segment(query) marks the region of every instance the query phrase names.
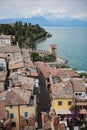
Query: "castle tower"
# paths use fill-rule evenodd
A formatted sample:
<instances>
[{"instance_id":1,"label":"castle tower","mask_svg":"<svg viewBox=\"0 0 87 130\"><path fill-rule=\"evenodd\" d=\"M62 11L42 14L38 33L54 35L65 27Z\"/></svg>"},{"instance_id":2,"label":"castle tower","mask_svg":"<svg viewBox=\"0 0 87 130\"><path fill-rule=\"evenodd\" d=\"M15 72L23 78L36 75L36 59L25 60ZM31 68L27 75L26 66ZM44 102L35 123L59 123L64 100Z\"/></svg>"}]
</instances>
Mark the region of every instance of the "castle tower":
<instances>
[{"instance_id":1,"label":"castle tower","mask_svg":"<svg viewBox=\"0 0 87 130\"><path fill-rule=\"evenodd\" d=\"M50 53L53 55L52 60L54 63L57 59L57 57L58 45L56 44L51 44L50 47Z\"/></svg>"}]
</instances>

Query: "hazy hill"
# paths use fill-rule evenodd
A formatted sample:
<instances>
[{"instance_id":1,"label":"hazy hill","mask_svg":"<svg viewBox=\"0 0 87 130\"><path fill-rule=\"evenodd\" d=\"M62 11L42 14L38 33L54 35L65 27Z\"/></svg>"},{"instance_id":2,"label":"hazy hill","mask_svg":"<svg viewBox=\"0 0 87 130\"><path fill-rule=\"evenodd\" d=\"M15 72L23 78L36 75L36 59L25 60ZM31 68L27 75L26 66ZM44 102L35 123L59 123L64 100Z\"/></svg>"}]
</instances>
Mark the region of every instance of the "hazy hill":
<instances>
[{"instance_id":1,"label":"hazy hill","mask_svg":"<svg viewBox=\"0 0 87 130\"><path fill-rule=\"evenodd\" d=\"M67 20L63 19L47 19L41 16L37 16L39 17L25 18L12 18L4 19L0 20L1 25L2 24L15 23L17 21L19 21L31 23L35 25L35 24L39 24L41 26L50 26L48 27L55 26L87 26L87 22L76 19L65 19Z\"/></svg>"}]
</instances>

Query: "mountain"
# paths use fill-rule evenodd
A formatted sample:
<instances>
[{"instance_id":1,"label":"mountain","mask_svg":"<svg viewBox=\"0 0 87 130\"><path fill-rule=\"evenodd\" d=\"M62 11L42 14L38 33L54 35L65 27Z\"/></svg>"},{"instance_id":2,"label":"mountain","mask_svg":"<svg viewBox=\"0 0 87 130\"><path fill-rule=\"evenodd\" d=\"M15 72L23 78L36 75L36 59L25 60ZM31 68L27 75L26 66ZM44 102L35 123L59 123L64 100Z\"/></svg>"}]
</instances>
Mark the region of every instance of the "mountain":
<instances>
[{"instance_id":1,"label":"mountain","mask_svg":"<svg viewBox=\"0 0 87 130\"><path fill-rule=\"evenodd\" d=\"M41 16L37 16L39 17L24 18L12 18L4 19L0 20L1 25L2 24L15 23L16 21L20 21L25 22L32 23L33 25L38 24L41 26L49 26L49 27L53 26L57 27L58 25L58 27L63 26L87 26L87 22L76 19L57 19L59 18L55 19L47 19Z\"/></svg>"},{"instance_id":2,"label":"mountain","mask_svg":"<svg viewBox=\"0 0 87 130\"><path fill-rule=\"evenodd\" d=\"M37 17L35 17L29 18L29 22L35 25L35 24L39 24L41 26L52 26L50 22L43 17L41 16Z\"/></svg>"},{"instance_id":3,"label":"mountain","mask_svg":"<svg viewBox=\"0 0 87 130\"><path fill-rule=\"evenodd\" d=\"M0 24L8 24L11 23L9 24L14 23L17 21L21 21L25 23L26 22L34 24L32 25L39 24L41 26L52 26L50 22L43 17L42 16L38 16L38 17L24 18L11 18L13 19L9 18L11 19L7 18L9 19L4 19L0 20Z\"/></svg>"},{"instance_id":4,"label":"mountain","mask_svg":"<svg viewBox=\"0 0 87 130\"><path fill-rule=\"evenodd\" d=\"M67 26L87 26L87 22L76 19L55 19L51 20L50 18L50 22L55 26L64 26L62 27Z\"/></svg>"}]
</instances>

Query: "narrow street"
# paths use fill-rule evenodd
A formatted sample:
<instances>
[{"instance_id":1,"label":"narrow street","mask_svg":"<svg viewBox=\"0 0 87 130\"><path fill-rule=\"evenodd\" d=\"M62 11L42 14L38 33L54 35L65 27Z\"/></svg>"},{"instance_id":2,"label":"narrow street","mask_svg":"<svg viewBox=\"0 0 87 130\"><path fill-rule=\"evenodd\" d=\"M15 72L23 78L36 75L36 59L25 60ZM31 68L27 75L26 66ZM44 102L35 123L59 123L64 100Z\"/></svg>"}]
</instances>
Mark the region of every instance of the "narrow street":
<instances>
[{"instance_id":1,"label":"narrow street","mask_svg":"<svg viewBox=\"0 0 87 130\"><path fill-rule=\"evenodd\" d=\"M46 84L42 82L41 83L41 79L39 79L40 86L39 97L39 101L38 114L38 122L39 128L42 128L41 116L41 112L44 111L48 112L50 109L50 104L51 104L48 91L46 89Z\"/></svg>"},{"instance_id":2,"label":"narrow street","mask_svg":"<svg viewBox=\"0 0 87 130\"><path fill-rule=\"evenodd\" d=\"M50 101L48 90L47 92L45 82L43 85L42 82L40 82L40 90L39 99L40 107L41 111L47 111L45 112L49 111L49 107Z\"/></svg>"}]
</instances>

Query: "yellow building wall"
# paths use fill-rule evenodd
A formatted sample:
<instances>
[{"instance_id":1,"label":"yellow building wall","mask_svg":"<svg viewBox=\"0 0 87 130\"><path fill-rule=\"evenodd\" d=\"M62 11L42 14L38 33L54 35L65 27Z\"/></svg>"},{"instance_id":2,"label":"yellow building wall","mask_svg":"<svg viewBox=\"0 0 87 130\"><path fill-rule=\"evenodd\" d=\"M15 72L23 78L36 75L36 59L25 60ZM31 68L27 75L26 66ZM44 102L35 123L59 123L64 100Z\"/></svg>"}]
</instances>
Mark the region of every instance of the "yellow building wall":
<instances>
[{"instance_id":1,"label":"yellow building wall","mask_svg":"<svg viewBox=\"0 0 87 130\"><path fill-rule=\"evenodd\" d=\"M6 110L10 111L9 112L9 116L10 118L10 114L13 113L14 114L14 118L11 118L11 122L16 122L16 127L12 127L12 130L19 130L19 119L18 106L13 106L13 108L7 107L6 106Z\"/></svg>"},{"instance_id":2,"label":"yellow building wall","mask_svg":"<svg viewBox=\"0 0 87 130\"><path fill-rule=\"evenodd\" d=\"M5 108L7 109L6 110L10 111L9 112L9 116L10 118L10 114L13 113L14 114L14 118L11 118L11 122L16 122L16 127L12 127L12 129L10 130L19 130L19 115L24 117L24 113L27 112L28 112L28 117L30 113L31 114L34 113L35 115L36 111L34 106L20 105L22 106L13 106L13 108L10 108L10 106ZM18 109L18 107L19 107L19 108Z\"/></svg>"},{"instance_id":3,"label":"yellow building wall","mask_svg":"<svg viewBox=\"0 0 87 130\"><path fill-rule=\"evenodd\" d=\"M54 98L52 102L52 107L56 110L71 110L69 109L73 106L75 106L75 100L73 99L59 99L55 98L57 99ZM62 101L62 105L58 105L58 101ZM68 101L72 101L72 105L68 105Z\"/></svg>"},{"instance_id":4,"label":"yellow building wall","mask_svg":"<svg viewBox=\"0 0 87 130\"><path fill-rule=\"evenodd\" d=\"M23 116L24 116L24 113L27 112L28 112L28 116L33 113L34 115L36 113L35 108L34 106L21 105L20 108L20 115Z\"/></svg>"}]
</instances>

